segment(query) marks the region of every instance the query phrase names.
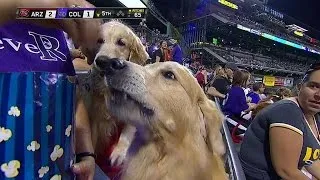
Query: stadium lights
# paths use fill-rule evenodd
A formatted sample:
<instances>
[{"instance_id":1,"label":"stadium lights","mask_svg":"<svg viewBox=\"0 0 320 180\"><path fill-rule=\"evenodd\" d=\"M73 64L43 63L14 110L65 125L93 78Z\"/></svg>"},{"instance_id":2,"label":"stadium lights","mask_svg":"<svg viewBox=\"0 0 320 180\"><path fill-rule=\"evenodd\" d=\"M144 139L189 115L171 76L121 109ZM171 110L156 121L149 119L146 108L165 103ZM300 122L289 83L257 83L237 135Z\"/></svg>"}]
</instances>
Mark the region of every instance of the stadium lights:
<instances>
[{"instance_id":1,"label":"stadium lights","mask_svg":"<svg viewBox=\"0 0 320 180\"><path fill-rule=\"evenodd\" d=\"M237 5L225 0L218 0L218 2L233 9L238 9L238 6Z\"/></svg>"},{"instance_id":2,"label":"stadium lights","mask_svg":"<svg viewBox=\"0 0 320 180\"><path fill-rule=\"evenodd\" d=\"M303 35L303 32L298 31L294 31L294 34L298 36L303 37L304 33Z\"/></svg>"},{"instance_id":3,"label":"stadium lights","mask_svg":"<svg viewBox=\"0 0 320 180\"><path fill-rule=\"evenodd\" d=\"M296 43L291 42L281 38L279 38L275 36L271 35L267 33L261 33L260 31L249 28L239 24L237 24L237 28L251 33L254 34L258 35L263 37L280 43L283 44L299 49L307 51L312 53L319 54L320 56L320 52L298 44Z\"/></svg>"},{"instance_id":4,"label":"stadium lights","mask_svg":"<svg viewBox=\"0 0 320 180\"><path fill-rule=\"evenodd\" d=\"M147 8L144 3L143 3L139 0L119 0L122 4L128 8Z\"/></svg>"}]
</instances>

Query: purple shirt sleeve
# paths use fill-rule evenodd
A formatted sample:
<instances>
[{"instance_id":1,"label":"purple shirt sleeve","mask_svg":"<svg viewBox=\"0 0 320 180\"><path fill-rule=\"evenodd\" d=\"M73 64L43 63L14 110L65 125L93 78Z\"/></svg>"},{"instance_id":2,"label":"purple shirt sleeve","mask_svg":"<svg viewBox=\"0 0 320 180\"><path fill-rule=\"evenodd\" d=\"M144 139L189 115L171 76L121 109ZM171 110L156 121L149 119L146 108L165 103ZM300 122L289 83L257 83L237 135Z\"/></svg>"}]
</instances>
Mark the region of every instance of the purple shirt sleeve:
<instances>
[{"instance_id":1,"label":"purple shirt sleeve","mask_svg":"<svg viewBox=\"0 0 320 180\"><path fill-rule=\"evenodd\" d=\"M224 106L223 110L226 115L231 115L240 116L242 111L244 111L248 109L249 107L246 101L246 97L244 92L242 88L233 86L235 87L233 87L231 88L227 96L226 102Z\"/></svg>"}]
</instances>

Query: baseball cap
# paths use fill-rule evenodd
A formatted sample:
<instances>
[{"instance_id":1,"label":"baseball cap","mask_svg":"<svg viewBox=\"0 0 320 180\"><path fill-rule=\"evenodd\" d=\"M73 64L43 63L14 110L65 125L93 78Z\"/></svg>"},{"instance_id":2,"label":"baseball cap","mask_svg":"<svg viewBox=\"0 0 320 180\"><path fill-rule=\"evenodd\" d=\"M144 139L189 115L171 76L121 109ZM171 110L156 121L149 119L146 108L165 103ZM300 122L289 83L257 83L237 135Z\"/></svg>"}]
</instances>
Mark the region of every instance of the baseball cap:
<instances>
[{"instance_id":1,"label":"baseball cap","mask_svg":"<svg viewBox=\"0 0 320 180\"><path fill-rule=\"evenodd\" d=\"M224 68L227 68L233 70L233 71L238 70L238 68L236 64L232 63L229 63L225 64Z\"/></svg>"}]
</instances>

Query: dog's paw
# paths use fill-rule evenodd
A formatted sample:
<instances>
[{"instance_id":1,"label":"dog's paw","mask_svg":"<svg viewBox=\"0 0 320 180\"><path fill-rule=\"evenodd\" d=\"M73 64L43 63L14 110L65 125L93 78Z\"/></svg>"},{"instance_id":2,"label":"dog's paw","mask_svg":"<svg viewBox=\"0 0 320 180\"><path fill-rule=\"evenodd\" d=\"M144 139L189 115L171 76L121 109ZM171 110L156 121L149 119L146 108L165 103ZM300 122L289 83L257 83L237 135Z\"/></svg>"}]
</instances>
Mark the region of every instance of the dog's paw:
<instances>
[{"instance_id":1,"label":"dog's paw","mask_svg":"<svg viewBox=\"0 0 320 180\"><path fill-rule=\"evenodd\" d=\"M128 146L124 144L118 144L114 149L110 156L111 164L113 166L120 166L124 161L126 157L128 149L129 149L129 146Z\"/></svg>"}]
</instances>

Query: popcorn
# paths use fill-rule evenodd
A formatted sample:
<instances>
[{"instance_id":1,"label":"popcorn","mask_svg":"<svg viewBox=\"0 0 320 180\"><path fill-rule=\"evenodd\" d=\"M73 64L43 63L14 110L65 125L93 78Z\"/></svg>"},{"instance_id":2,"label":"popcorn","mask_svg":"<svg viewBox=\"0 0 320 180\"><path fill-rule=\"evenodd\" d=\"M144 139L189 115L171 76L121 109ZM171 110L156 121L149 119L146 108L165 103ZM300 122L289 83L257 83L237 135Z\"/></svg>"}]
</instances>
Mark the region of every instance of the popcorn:
<instances>
[{"instance_id":1,"label":"popcorn","mask_svg":"<svg viewBox=\"0 0 320 180\"><path fill-rule=\"evenodd\" d=\"M52 126L51 125L47 125L46 127L46 131L49 133L52 129Z\"/></svg>"},{"instance_id":2,"label":"popcorn","mask_svg":"<svg viewBox=\"0 0 320 180\"><path fill-rule=\"evenodd\" d=\"M27 146L27 150L30 151L36 152L35 151L40 149L40 144L36 141L32 141L30 145Z\"/></svg>"},{"instance_id":3,"label":"popcorn","mask_svg":"<svg viewBox=\"0 0 320 180\"><path fill-rule=\"evenodd\" d=\"M61 180L61 178L62 180L61 175L54 175L54 176L49 179L52 180Z\"/></svg>"},{"instance_id":4,"label":"popcorn","mask_svg":"<svg viewBox=\"0 0 320 180\"><path fill-rule=\"evenodd\" d=\"M11 130L9 129L5 129L4 127L0 127L0 143L3 141L7 141L11 138L12 134Z\"/></svg>"},{"instance_id":5,"label":"popcorn","mask_svg":"<svg viewBox=\"0 0 320 180\"><path fill-rule=\"evenodd\" d=\"M47 166L43 167L42 167L38 170L39 178L43 178L46 173L48 173L49 169L49 167Z\"/></svg>"},{"instance_id":6,"label":"popcorn","mask_svg":"<svg viewBox=\"0 0 320 180\"><path fill-rule=\"evenodd\" d=\"M53 152L51 153L50 157L52 161L56 161L58 158L62 157L62 156L64 152L64 150L58 145L57 144L54 148Z\"/></svg>"},{"instance_id":7,"label":"popcorn","mask_svg":"<svg viewBox=\"0 0 320 180\"><path fill-rule=\"evenodd\" d=\"M16 117L19 117L20 115L21 114L19 109L17 108L19 107L13 106L12 106L8 112L8 115Z\"/></svg>"},{"instance_id":8,"label":"popcorn","mask_svg":"<svg viewBox=\"0 0 320 180\"><path fill-rule=\"evenodd\" d=\"M65 132L65 134L68 138L70 136L72 127L70 124L66 129Z\"/></svg>"},{"instance_id":9,"label":"popcorn","mask_svg":"<svg viewBox=\"0 0 320 180\"><path fill-rule=\"evenodd\" d=\"M5 176L8 178L12 178L16 177L19 173L18 169L21 167L19 166L21 166L19 161L17 160L13 160L8 163L5 163L1 165L1 171L4 172Z\"/></svg>"}]
</instances>

